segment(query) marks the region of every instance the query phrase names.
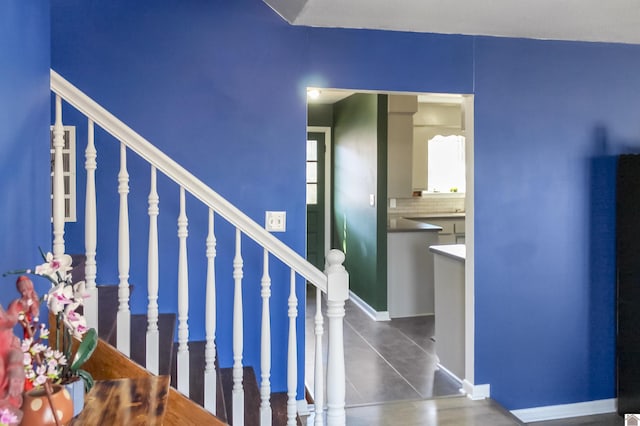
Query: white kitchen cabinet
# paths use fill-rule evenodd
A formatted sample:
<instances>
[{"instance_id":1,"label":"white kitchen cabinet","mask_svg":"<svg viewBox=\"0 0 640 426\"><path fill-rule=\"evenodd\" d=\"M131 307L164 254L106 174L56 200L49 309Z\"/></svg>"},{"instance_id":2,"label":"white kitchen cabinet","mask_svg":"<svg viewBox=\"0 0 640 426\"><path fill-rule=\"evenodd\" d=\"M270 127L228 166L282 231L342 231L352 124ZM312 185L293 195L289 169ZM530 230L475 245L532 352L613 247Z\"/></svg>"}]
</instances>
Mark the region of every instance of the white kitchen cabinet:
<instances>
[{"instance_id":1,"label":"white kitchen cabinet","mask_svg":"<svg viewBox=\"0 0 640 426\"><path fill-rule=\"evenodd\" d=\"M415 231L398 231L398 227L389 231L387 238L387 281L388 311L391 318L407 317L434 313L434 286L433 255L429 250L429 246L438 244L438 228L425 229L427 225L421 224L424 229Z\"/></svg>"},{"instance_id":2,"label":"white kitchen cabinet","mask_svg":"<svg viewBox=\"0 0 640 426\"><path fill-rule=\"evenodd\" d=\"M387 194L389 198L410 198L412 194L412 167L411 169L413 150L413 115L417 110L417 95L388 95L387 149Z\"/></svg>"},{"instance_id":3,"label":"white kitchen cabinet","mask_svg":"<svg viewBox=\"0 0 640 426\"><path fill-rule=\"evenodd\" d=\"M464 245L439 245L430 247L434 260L435 336L435 349L441 366L461 380L465 378L465 264L466 250Z\"/></svg>"},{"instance_id":4,"label":"white kitchen cabinet","mask_svg":"<svg viewBox=\"0 0 640 426\"><path fill-rule=\"evenodd\" d=\"M463 244L465 241L465 217L456 217L454 218L429 218L424 220L432 224L442 227L442 230L439 234L439 244Z\"/></svg>"}]
</instances>

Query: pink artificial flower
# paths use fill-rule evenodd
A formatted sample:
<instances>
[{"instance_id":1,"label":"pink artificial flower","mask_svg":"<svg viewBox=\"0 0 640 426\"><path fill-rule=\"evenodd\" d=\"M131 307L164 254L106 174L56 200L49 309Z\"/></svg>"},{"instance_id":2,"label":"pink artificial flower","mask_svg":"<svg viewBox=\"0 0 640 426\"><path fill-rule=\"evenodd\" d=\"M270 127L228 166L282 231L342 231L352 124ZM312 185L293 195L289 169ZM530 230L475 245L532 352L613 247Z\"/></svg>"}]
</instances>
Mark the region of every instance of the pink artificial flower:
<instances>
[{"instance_id":1,"label":"pink artificial flower","mask_svg":"<svg viewBox=\"0 0 640 426\"><path fill-rule=\"evenodd\" d=\"M15 413L14 413L10 410L7 408L3 408L5 409L0 410L0 424L2 425L6 425L17 424L18 420L18 418Z\"/></svg>"},{"instance_id":2,"label":"pink artificial flower","mask_svg":"<svg viewBox=\"0 0 640 426\"><path fill-rule=\"evenodd\" d=\"M85 334L88 330L88 327L86 325L79 323L80 324L77 324L75 331L77 332L73 335L76 335L76 337L80 337ZM78 335L80 336L77 336Z\"/></svg>"}]
</instances>

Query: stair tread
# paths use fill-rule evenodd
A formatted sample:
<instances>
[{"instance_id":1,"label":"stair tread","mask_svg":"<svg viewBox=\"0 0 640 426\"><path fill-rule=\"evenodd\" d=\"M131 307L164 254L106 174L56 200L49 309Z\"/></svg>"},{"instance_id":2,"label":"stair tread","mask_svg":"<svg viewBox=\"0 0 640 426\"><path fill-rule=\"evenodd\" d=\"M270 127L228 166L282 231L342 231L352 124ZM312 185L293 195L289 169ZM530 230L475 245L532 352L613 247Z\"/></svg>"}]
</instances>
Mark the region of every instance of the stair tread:
<instances>
[{"instance_id":1,"label":"stair tread","mask_svg":"<svg viewBox=\"0 0 640 426\"><path fill-rule=\"evenodd\" d=\"M260 409L261 399L259 387L253 367L243 367L243 387L245 395L245 424L249 425L260 424ZM283 426L287 424L287 407L288 395L284 392L273 392L270 396L270 401L272 412L272 424L275 426ZM222 368L220 374L222 381L223 392L225 396L226 409L227 413L232 413L232 408L233 368ZM300 417L296 416L297 425L302 426ZM225 420L232 426L232 419L229 418Z\"/></svg>"},{"instance_id":2,"label":"stair tread","mask_svg":"<svg viewBox=\"0 0 640 426\"><path fill-rule=\"evenodd\" d=\"M98 321L98 336L113 346L116 346L116 333L117 321L118 299L118 285L98 285L97 287L99 300Z\"/></svg>"},{"instance_id":3,"label":"stair tread","mask_svg":"<svg viewBox=\"0 0 640 426\"><path fill-rule=\"evenodd\" d=\"M190 372L189 376L190 392L189 398L200 405L204 405L204 383L205 353L206 341L192 341L188 343L189 351ZM216 359L217 384L216 389L216 416L223 420L227 421L228 417L225 404L225 397L222 386L220 370ZM171 386L177 389L176 369L177 371L177 363L175 360L171 365ZM172 359L177 360L177 343L173 347Z\"/></svg>"},{"instance_id":4,"label":"stair tread","mask_svg":"<svg viewBox=\"0 0 640 426\"><path fill-rule=\"evenodd\" d=\"M206 342L202 341L193 341L188 342L189 354L189 369L190 399L199 404L204 406L204 374L203 374L205 366L205 348ZM172 357L176 362L172 362L171 367L171 386L176 387L177 388L177 354L178 346L176 343L173 347Z\"/></svg>"},{"instance_id":5,"label":"stair tread","mask_svg":"<svg viewBox=\"0 0 640 426\"><path fill-rule=\"evenodd\" d=\"M159 374L171 374L171 386L177 389L176 370L178 345L174 341L176 313L159 314L158 325L160 333L159 362ZM100 285L98 288L100 305L99 312L99 336L111 345L116 346L118 295L118 285ZM189 380L190 386L188 398L203 407L204 403L204 374L206 341L192 341L187 343L189 348ZM243 367L243 384L245 404L245 425L257 425L260 421L260 390L253 367ZM232 368L219 369L216 361L217 381L217 392L216 417L231 425L233 376ZM145 314L131 315L131 334L130 359L141 366L146 364L146 337L147 319ZM287 394L282 392L271 394L272 422L273 426L287 425ZM301 420L298 416L296 424L301 425Z\"/></svg>"},{"instance_id":6,"label":"stair tread","mask_svg":"<svg viewBox=\"0 0 640 426\"><path fill-rule=\"evenodd\" d=\"M244 401L245 405L244 410L244 420L246 425L256 425L260 424L260 396L258 383L253 368L249 367L243 367L243 377ZM220 370L222 385L225 396L226 412L230 414L227 422L233 426L233 420L231 415L232 411L233 368L224 368ZM279 423L273 423L275 426Z\"/></svg>"},{"instance_id":7,"label":"stair tread","mask_svg":"<svg viewBox=\"0 0 640 426\"><path fill-rule=\"evenodd\" d=\"M158 373L161 375L169 375L171 370L174 338L174 332L176 320L176 315L172 313L163 313L158 315L159 343L159 369ZM147 316L143 314L131 315L130 357L140 365L146 365L146 340Z\"/></svg>"}]
</instances>

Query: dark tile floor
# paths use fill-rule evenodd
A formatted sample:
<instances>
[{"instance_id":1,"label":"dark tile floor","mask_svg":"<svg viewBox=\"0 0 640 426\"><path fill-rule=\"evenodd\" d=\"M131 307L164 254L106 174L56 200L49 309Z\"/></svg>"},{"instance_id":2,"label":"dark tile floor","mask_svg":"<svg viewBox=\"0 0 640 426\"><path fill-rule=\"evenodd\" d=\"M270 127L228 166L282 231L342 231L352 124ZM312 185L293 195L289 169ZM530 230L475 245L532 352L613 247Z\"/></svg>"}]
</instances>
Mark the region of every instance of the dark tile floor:
<instances>
[{"instance_id":1,"label":"dark tile floor","mask_svg":"<svg viewBox=\"0 0 640 426\"><path fill-rule=\"evenodd\" d=\"M500 426L523 425L519 420L492 400L471 401L467 398L441 398L459 395L459 384L437 368L432 338L434 330L434 316L397 319L387 322L375 322L349 300L345 307L346 314L344 331L347 384L346 390L347 422L349 426L369 425L384 426L470 426L485 425ZM563 426L576 425L623 426L624 420L615 413L530 423L537 426ZM313 371L315 298L315 290L308 292L306 317L307 385L312 390L313 378L308 375ZM325 317L323 354L326 366L326 346L327 326Z\"/></svg>"},{"instance_id":2,"label":"dark tile floor","mask_svg":"<svg viewBox=\"0 0 640 426\"><path fill-rule=\"evenodd\" d=\"M347 378L346 393L346 405L351 406L397 401L419 400L442 396L459 395L460 384L437 368L432 338L434 330L434 316L426 316L398 319L385 322L375 322L350 301L347 300L344 331L346 374ZM307 338L307 354L313 354L313 335L315 308L315 291L309 291L306 326ZM307 372L311 372L314 356L308 356ZM307 385L311 386L312 378L307 376ZM326 344L326 322L324 339Z\"/></svg>"}]
</instances>

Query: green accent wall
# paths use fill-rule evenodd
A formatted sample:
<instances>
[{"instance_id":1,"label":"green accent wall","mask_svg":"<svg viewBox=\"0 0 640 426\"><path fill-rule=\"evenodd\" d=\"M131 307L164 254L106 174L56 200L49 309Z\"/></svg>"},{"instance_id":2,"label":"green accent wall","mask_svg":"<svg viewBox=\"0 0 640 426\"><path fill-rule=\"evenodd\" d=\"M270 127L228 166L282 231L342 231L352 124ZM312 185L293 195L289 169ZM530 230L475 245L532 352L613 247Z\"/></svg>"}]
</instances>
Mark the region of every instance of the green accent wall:
<instances>
[{"instance_id":1,"label":"green accent wall","mask_svg":"<svg viewBox=\"0 0 640 426\"><path fill-rule=\"evenodd\" d=\"M333 127L333 104L308 104L307 111L307 126L316 126Z\"/></svg>"},{"instance_id":2,"label":"green accent wall","mask_svg":"<svg viewBox=\"0 0 640 426\"><path fill-rule=\"evenodd\" d=\"M387 95L355 94L339 102L334 105L334 165L333 196L334 214L333 229L333 245L346 253L345 265L350 275L350 289L378 312L387 310L386 278L386 180ZM369 202L370 194L375 194L376 205L372 207ZM378 200L383 200L382 206L378 205Z\"/></svg>"},{"instance_id":3,"label":"green accent wall","mask_svg":"<svg viewBox=\"0 0 640 426\"><path fill-rule=\"evenodd\" d=\"M387 158L388 140L388 95L378 95L377 146L377 193L376 198L377 220L376 227L377 249L378 254L376 267L378 284L375 289L375 297L377 304L370 304L378 311L387 311L387 203L388 175L387 170L388 156Z\"/></svg>"}]
</instances>

